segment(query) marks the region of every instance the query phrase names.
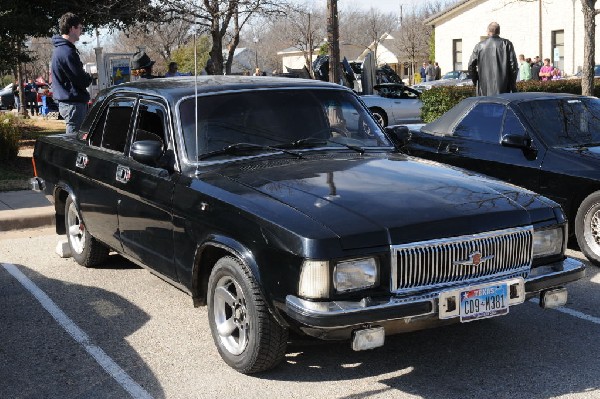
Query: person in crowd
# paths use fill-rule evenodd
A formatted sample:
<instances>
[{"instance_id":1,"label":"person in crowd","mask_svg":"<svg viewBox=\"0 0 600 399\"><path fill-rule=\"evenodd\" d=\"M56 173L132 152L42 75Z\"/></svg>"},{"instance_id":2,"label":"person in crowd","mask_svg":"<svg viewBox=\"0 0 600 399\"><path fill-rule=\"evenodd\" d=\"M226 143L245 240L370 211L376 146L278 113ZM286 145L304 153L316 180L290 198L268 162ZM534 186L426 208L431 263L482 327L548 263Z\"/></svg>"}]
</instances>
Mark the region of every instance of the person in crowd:
<instances>
[{"instance_id":1,"label":"person in crowd","mask_svg":"<svg viewBox=\"0 0 600 399\"><path fill-rule=\"evenodd\" d=\"M210 57L206 62L205 68L202 70L201 75L214 75L215 73L214 64L212 59Z\"/></svg>"},{"instance_id":2,"label":"person in crowd","mask_svg":"<svg viewBox=\"0 0 600 399\"><path fill-rule=\"evenodd\" d=\"M495 95L501 93L516 92L516 81L518 69L518 64L517 59L512 42L499 36L500 32L500 26L497 22L493 22L488 25L487 32L488 37L476 45L470 58L468 65L474 83L477 87L477 94L481 96Z\"/></svg>"},{"instance_id":3,"label":"person in crowd","mask_svg":"<svg viewBox=\"0 0 600 399\"><path fill-rule=\"evenodd\" d=\"M253 76L263 76L262 72L261 72L260 68L257 67L255 70L255 73L254 71Z\"/></svg>"},{"instance_id":4,"label":"person in crowd","mask_svg":"<svg viewBox=\"0 0 600 399\"><path fill-rule=\"evenodd\" d=\"M137 76L141 79L153 79L159 77L152 74L153 64L154 66L155 61L152 61L148 55L143 51L139 51L134 53L131 59L131 72L133 76Z\"/></svg>"},{"instance_id":5,"label":"person in crowd","mask_svg":"<svg viewBox=\"0 0 600 399\"><path fill-rule=\"evenodd\" d=\"M542 64L539 56L536 56L531 66L531 76L532 80L537 81L541 80L539 75Z\"/></svg>"},{"instance_id":6,"label":"person in crowd","mask_svg":"<svg viewBox=\"0 0 600 399\"><path fill-rule=\"evenodd\" d=\"M39 115L39 109L37 101L38 87L36 83L30 78L24 88L24 92L26 104L26 108L28 108L31 116L35 115Z\"/></svg>"},{"instance_id":7,"label":"person in crowd","mask_svg":"<svg viewBox=\"0 0 600 399\"><path fill-rule=\"evenodd\" d=\"M434 66L435 70L435 80L440 80L441 78L441 69L438 63L439 62L435 62Z\"/></svg>"},{"instance_id":8,"label":"person in crowd","mask_svg":"<svg viewBox=\"0 0 600 399\"><path fill-rule=\"evenodd\" d=\"M550 63L550 59L549 58L545 58L544 60L544 64L541 68L539 74L540 80L545 81L551 80L552 78L553 67Z\"/></svg>"},{"instance_id":9,"label":"person in crowd","mask_svg":"<svg viewBox=\"0 0 600 399\"><path fill-rule=\"evenodd\" d=\"M20 85L18 80L17 80L13 83L12 87L12 91L14 99L14 106L17 111L18 112L20 108Z\"/></svg>"},{"instance_id":10,"label":"person in crowd","mask_svg":"<svg viewBox=\"0 0 600 399\"><path fill-rule=\"evenodd\" d=\"M562 79L562 74L560 69L558 68L554 68L552 74L552 80L557 80Z\"/></svg>"},{"instance_id":11,"label":"person in crowd","mask_svg":"<svg viewBox=\"0 0 600 399\"><path fill-rule=\"evenodd\" d=\"M420 67L420 72L421 82L425 82L426 80L426 70L427 64L425 61L422 65L421 69Z\"/></svg>"},{"instance_id":12,"label":"person in crowd","mask_svg":"<svg viewBox=\"0 0 600 399\"><path fill-rule=\"evenodd\" d=\"M426 78L426 82L434 81L436 76L436 72L435 67L432 63L432 61L430 61L427 63L427 67L425 69Z\"/></svg>"},{"instance_id":13,"label":"person in crowd","mask_svg":"<svg viewBox=\"0 0 600 399\"><path fill-rule=\"evenodd\" d=\"M85 71L75 44L79 39L83 28L82 19L73 13L68 12L60 17L59 22L60 35L56 35L52 39L54 46L51 64L54 100L58 101L59 112L66 122L66 134L75 135L83 122L87 112L90 95L86 89L92 83L92 77Z\"/></svg>"},{"instance_id":14,"label":"person in crowd","mask_svg":"<svg viewBox=\"0 0 600 399\"><path fill-rule=\"evenodd\" d=\"M518 55L519 69L519 80L522 81L526 81L531 80L531 68L530 64L525 58L523 54Z\"/></svg>"}]
</instances>

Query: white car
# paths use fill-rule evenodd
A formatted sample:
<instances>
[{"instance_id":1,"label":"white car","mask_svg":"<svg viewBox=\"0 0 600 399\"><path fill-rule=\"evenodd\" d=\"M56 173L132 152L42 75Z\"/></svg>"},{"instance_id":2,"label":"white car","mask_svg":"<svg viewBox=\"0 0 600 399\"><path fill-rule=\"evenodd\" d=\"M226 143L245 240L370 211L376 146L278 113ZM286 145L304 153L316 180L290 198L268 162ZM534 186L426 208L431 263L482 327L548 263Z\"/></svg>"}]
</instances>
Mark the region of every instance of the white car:
<instances>
[{"instance_id":1,"label":"white car","mask_svg":"<svg viewBox=\"0 0 600 399\"><path fill-rule=\"evenodd\" d=\"M385 83L373 86L377 94L360 96L361 98L373 114L378 123L384 127L390 125L414 123L421 123L421 108L422 104L419 92L403 84L393 83Z\"/></svg>"},{"instance_id":2,"label":"white car","mask_svg":"<svg viewBox=\"0 0 600 399\"><path fill-rule=\"evenodd\" d=\"M460 70L454 70L456 71L451 71L442 76L442 78L438 80L426 82L422 82L416 85L411 86L415 89L421 92L424 90L428 90L433 87L454 85L459 86L472 86L473 84L470 72L467 70L458 71Z\"/></svg>"}]
</instances>

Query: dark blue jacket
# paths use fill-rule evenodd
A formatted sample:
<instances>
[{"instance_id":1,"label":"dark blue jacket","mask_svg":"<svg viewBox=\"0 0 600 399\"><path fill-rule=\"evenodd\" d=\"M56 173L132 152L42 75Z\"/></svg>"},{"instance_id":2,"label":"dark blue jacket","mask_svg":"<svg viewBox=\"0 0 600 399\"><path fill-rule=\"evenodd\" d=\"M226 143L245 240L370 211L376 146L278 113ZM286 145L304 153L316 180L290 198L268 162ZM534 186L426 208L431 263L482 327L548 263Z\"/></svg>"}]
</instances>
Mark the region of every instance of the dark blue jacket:
<instances>
[{"instance_id":1,"label":"dark blue jacket","mask_svg":"<svg viewBox=\"0 0 600 399\"><path fill-rule=\"evenodd\" d=\"M82 62L81 62L78 51L72 43L58 35L51 38L55 47L52 57L51 67L52 69L52 84L53 98L61 102L74 103L88 103L90 96L86 88L92 83L92 77L84 71Z\"/></svg>"}]
</instances>

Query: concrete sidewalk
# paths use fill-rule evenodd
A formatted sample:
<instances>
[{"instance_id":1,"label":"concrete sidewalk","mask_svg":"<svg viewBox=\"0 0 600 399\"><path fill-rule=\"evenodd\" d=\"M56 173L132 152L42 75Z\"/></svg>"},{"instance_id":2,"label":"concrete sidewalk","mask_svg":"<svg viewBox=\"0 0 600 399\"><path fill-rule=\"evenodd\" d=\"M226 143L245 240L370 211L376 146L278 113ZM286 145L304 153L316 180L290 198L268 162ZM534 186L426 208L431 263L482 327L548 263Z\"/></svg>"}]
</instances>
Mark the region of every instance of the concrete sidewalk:
<instances>
[{"instance_id":1,"label":"concrete sidewalk","mask_svg":"<svg viewBox=\"0 0 600 399\"><path fill-rule=\"evenodd\" d=\"M29 190L13 191L0 192L0 231L19 230L24 229L50 226L54 224L54 207L42 193Z\"/></svg>"}]
</instances>

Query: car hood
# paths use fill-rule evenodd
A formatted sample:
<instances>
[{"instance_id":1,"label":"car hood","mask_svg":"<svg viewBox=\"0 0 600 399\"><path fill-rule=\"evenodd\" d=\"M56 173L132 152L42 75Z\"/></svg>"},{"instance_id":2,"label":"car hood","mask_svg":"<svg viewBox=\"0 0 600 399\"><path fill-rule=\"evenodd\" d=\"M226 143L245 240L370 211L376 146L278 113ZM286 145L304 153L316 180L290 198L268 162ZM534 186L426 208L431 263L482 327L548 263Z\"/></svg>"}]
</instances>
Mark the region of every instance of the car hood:
<instances>
[{"instance_id":1,"label":"car hood","mask_svg":"<svg viewBox=\"0 0 600 399\"><path fill-rule=\"evenodd\" d=\"M253 164L241 169L239 165L220 169L218 174L228 180L227 186L231 189L231 179L247 190L236 189L237 194L260 203L259 207L288 206L335 233L341 239L343 248L356 248L405 243L481 232L531 224L533 219L550 219L555 216L550 206L534 193L459 169L424 160L393 154L383 156L357 155L316 157L299 160L271 160ZM278 224L285 225L285 220L278 220ZM273 200L278 204L264 205Z\"/></svg>"}]
</instances>

